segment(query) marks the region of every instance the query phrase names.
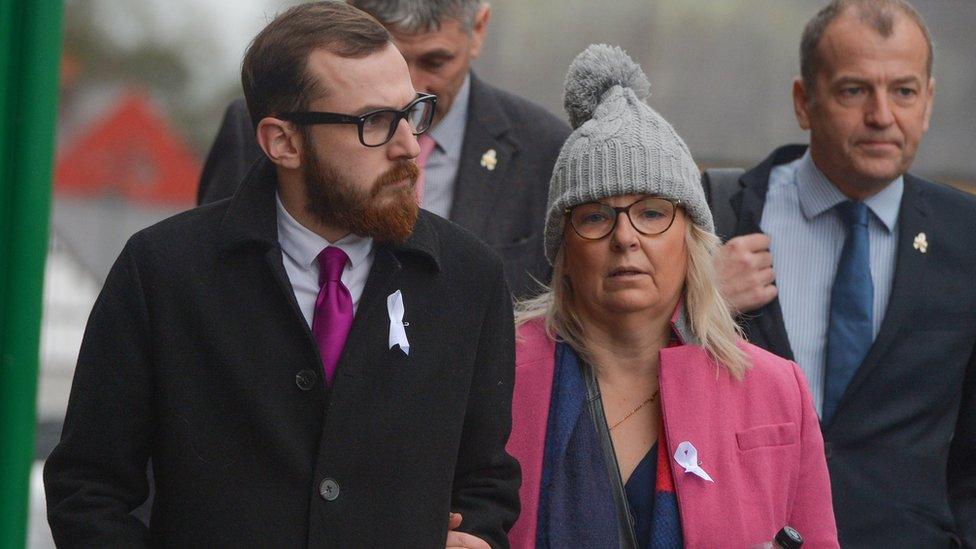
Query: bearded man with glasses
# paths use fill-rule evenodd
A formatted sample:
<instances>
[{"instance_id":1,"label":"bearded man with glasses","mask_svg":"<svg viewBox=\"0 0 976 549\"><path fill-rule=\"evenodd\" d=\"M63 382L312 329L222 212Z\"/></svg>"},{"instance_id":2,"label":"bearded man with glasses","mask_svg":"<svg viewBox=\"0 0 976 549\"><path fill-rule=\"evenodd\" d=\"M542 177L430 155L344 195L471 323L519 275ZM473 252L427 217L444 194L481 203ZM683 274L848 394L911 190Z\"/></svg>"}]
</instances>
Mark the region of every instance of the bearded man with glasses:
<instances>
[{"instance_id":1,"label":"bearded man with glasses","mask_svg":"<svg viewBox=\"0 0 976 549\"><path fill-rule=\"evenodd\" d=\"M505 265L508 284L516 297L527 297L541 291L537 280L548 280L550 267L540 250L549 178L557 155L570 130L565 122L537 104L500 89L480 78L472 68L487 39L492 10L485 0L347 0L374 17L388 29L408 65L414 90L437 96L437 109L430 129L421 140L422 154L416 162L423 167L423 180L416 191L421 207L469 230L499 253ZM255 138L254 127L242 98L230 103L205 164L198 188L198 203L205 204L232 196L250 165L263 154Z\"/></svg>"},{"instance_id":2,"label":"bearded man with glasses","mask_svg":"<svg viewBox=\"0 0 976 549\"><path fill-rule=\"evenodd\" d=\"M321 2L296 6L277 17L253 40L242 65L242 81L263 158L252 167L234 198L183 213L132 236L113 268L92 313L80 354L62 436L44 469L50 524L58 546L195 547L502 547L518 512L519 468L504 447L510 429L514 336L510 296L499 257L463 229L419 209L413 197L419 136L429 128L436 108L433 96L415 93L406 64L387 31L372 18L345 3ZM148 527L130 513L148 497L146 464L152 467L156 491Z\"/></svg>"}]
</instances>

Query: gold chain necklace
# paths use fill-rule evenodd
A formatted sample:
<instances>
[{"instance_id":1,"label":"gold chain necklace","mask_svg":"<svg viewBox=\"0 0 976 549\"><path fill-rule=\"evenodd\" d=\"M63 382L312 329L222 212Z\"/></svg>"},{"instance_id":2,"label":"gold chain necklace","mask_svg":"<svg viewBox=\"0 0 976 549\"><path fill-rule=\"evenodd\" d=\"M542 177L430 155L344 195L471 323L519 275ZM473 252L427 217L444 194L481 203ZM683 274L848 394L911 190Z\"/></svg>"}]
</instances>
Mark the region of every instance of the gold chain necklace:
<instances>
[{"instance_id":1,"label":"gold chain necklace","mask_svg":"<svg viewBox=\"0 0 976 549\"><path fill-rule=\"evenodd\" d=\"M654 401L657 397L659 393L659 388L651 396L645 400L625 416L609 428L610 432L620 425L635 414L645 406L650 403Z\"/></svg>"}]
</instances>

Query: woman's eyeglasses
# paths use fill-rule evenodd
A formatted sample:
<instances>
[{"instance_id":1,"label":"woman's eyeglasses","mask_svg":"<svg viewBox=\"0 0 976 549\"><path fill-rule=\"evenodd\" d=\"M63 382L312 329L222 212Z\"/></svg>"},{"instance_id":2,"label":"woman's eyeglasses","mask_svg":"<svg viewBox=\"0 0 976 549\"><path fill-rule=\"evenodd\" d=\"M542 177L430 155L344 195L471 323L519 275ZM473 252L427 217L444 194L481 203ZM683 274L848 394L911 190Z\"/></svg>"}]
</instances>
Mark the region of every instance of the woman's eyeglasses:
<instances>
[{"instance_id":1,"label":"woman's eyeglasses","mask_svg":"<svg viewBox=\"0 0 976 549\"><path fill-rule=\"evenodd\" d=\"M604 238L615 229L620 213L625 213L635 230L649 236L660 234L668 230L673 223L680 202L658 197L644 197L627 206L615 207L599 202L592 202L579 205L563 210L574 230L582 239L595 240Z\"/></svg>"}]
</instances>

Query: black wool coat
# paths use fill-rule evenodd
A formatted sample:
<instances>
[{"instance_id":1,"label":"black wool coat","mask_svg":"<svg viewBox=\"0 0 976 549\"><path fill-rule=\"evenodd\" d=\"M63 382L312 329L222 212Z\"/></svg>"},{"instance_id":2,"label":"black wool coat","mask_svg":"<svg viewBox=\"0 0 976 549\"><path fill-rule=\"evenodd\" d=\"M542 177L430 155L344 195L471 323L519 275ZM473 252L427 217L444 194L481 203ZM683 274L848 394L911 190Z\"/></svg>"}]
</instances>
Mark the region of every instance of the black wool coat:
<instances>
[{"instance_id":1,"label":"black wool coat","mask_svg":"<svg viewBox=\"0 0 976 549\"><path fill-rule=\"evenodd\" d=\"M444 547L449 511L463 513L462 528L502 548L518 512L519 467L503 448L509 433L514 367L514 334L510 298L499 257L463 229L422 211L411 238L401 245L379 245L332 387L324 388L318 350L294 298L277 241L274 169L267 160L255 164L237 196L175 216L133 236L116 262L93 309L80 354L61 440L44 467L49 519L58 546L277 547ZM387 295L401 290L411 354L388 347ZM147 498L146 469L151 460L156 492L148 529L129 513Z\"/></svg>"}]
</instances>

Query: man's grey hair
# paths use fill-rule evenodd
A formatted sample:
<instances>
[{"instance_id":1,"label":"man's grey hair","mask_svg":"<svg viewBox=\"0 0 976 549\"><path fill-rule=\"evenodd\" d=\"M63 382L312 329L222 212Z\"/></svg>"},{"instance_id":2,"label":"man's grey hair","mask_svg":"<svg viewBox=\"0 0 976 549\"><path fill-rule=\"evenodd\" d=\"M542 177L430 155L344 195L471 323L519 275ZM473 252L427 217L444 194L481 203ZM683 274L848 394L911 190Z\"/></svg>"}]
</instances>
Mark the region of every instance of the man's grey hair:
<instances>
[{"instance_id":1,"label":"man's grey hair","mask_svg":"<svg viewBox=\"0 0 976 549\"><path fill-rule=\"evenodd\" d=\"M471 32L475 17L480 7L485 4L485 0L348 0L350 4L370 14L384 25L409 34L437 31L444 20L451 19L458 21L465 32Z\"/></svg>"},{"instance_id":2,"label":"man's grey hair","mask_svg":"<svg viewBox=\"0 0 976 549\"><path fill-rule=\"evenodd\" d=\"M934 49L930 33L921 15L906 0L833 0L816 14L807 24L802 35L800 47L800 67L805 89L810 95L814 90L815 77L822 63L818 46L827 27L849 8L853 8L860 21L870 26L884 38L890 37L893 33L896 13L900 12L916 24L924 35L928 51L926 73L931 78L934 61Z\"/></svg>"}]
</instances>

